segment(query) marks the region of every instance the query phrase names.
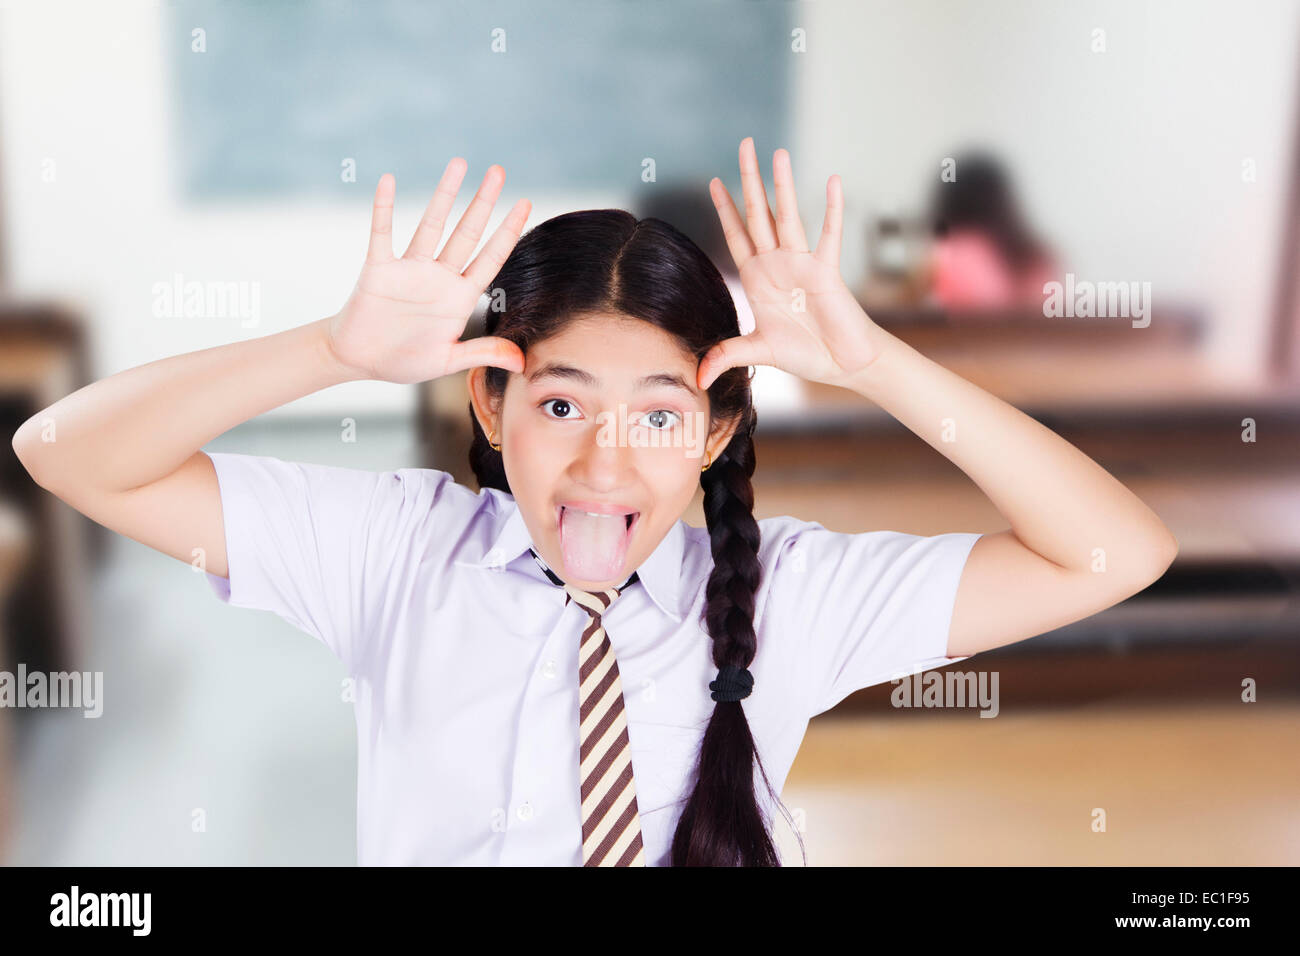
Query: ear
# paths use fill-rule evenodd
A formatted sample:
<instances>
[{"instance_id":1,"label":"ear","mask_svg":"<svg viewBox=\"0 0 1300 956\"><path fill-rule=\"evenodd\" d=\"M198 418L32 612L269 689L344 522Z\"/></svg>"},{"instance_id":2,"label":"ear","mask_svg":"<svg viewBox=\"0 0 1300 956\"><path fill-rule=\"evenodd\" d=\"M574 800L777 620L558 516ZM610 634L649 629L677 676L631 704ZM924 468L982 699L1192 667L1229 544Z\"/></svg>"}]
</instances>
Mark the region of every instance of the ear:
<instances>
[{"instance_id":1,"label":"ear","mask_svg":"<svg viewBox=\"0 0 1300 956\"><path fill-rule=\"evenodd\" d=\"M494 432L498 433L497 441L499 444L499 400L494 399L486 386L486 366L477 366L470 369L467 374L467 385L474 414L485 435L491 438Z\"/></svg>"},{"instance_id":2,"label":"ear","mask_svg":"<svg viewBox=\"0 0 1300 956\"><path fill-rule=\"evenodd\" d=\"M729 420L724 420L715 424L706 444L707 461L716 462L738 429L741 421L741 415Z\"/></svg>"}]
</instances>

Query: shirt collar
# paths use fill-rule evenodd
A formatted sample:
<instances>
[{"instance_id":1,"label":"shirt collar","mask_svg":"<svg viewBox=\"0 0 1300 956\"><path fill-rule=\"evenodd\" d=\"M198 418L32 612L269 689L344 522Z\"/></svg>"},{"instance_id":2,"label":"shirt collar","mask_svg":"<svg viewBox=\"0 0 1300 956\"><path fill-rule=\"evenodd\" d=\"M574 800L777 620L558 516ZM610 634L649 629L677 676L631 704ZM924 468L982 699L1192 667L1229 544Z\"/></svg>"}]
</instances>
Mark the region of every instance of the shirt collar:
<instances>
[{"instance_id":1,"label":"shirt collar","mask_svg":"<svg viewBox=\"0 0 1300 956\"><path fill-rule=\"evenodd\" d=\"M680 578L682 573L685 537L683 522L679 519L669 529L664 538L648 558L636 569L639 580L658 607L677 621L682 621ZM512 497L502 496L502 506L509 509L509 514L494 539L478 558L459 560L458 564L490 569L502 569L527 552L533 544L519 508ZM529 563L541 574L540 570L529 555Z\"/></svg>"}]
</instances>

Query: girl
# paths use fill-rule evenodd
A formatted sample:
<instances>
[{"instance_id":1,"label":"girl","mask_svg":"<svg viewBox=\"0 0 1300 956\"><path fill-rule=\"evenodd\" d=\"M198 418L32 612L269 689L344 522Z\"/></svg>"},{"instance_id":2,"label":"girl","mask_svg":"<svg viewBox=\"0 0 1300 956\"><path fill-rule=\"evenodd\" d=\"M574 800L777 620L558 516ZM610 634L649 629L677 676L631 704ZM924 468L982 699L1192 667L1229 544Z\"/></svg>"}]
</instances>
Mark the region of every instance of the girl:
<instances>
[{"instance_id":1,"label":"girl","mask_svg":"<svg viewBox=\"0 0 1300 956\"><path fill-rule=\"evenodd\" d=\"M558 215L520 237L529 206L520 201L470 263L505 177L494 165L441 252L436 250L467 164L454 158L402 258L390 248L394 179L379 180L368 253L352 296L336 315L284 332L150 363L85 387L23 423L12 444L40 485L104 525L205 570L219 597L237 606L272 610L330 647L356 681L359 743L358 852L361 864L778 865L769 825L808 721L855 690L1040 634L1119 602L1156 580L1173 559L1177 543L1157 517L1101 467L1035 421L934 363L875 325L845 288L838 269L843 203L839 177L829 178L824 231L811 252L800 225L788 153L775 152L776 217L768 207L752 140L741 143L744 220L717 178L709 185L757 325L739 337L734 304L714 264L669 224L611 209ZM831 533L815 521L753 518L754 422L747 367L760 364L853 390L879 404L965 471L992 499L1012 527L998 534ZM204 443L257 414L326 386L368 378L410 384L469 369L477 494L438 470L405 468L380 473L199 450ZM486 337L457 341L483 292L491 296ZM703 486L707 529L681 521L698 483Z\"/></svg>"}]
</instances>

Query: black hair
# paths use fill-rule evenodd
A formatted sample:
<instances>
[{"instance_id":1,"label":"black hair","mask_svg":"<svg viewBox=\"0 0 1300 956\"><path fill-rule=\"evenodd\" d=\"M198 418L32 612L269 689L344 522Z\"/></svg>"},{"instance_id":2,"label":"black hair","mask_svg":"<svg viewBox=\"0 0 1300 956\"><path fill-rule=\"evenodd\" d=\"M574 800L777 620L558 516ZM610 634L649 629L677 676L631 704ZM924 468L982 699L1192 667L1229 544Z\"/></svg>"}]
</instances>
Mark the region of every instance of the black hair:
<instances>
[{"instance_id":1,"label":"black hair","mask_svg":"<svg viewBox=\"0 0 1300 956\"><path fill-rule=\"evenodd\" d=\"M574 319L607 316L634 317L666 331L698 361L718 342L740 334L734 301L718 269L699 247L668 222L612 208L565 213L540 223L521 237L487 291L503 308L485 312L485 333L511 340L526 354L530 346L555 334ZM710 434L719 423L739 422L732 439L700 478L714 564L707 582L703 615L715 665L747 668L758 649L753 617L762 568L759 560L760 530L753 513L754 428L757 421L746 367L724 371L709 388ZM717 701L702 739L692 785L672 840L670 860L672 866L780 866L780 859L756 797L753 772L756 763L769 792L790 819L764 772L741 701ZM480 486L510 491L501 453L491 448L471 407L473 438L469 461ZM485 379L490 395L502 397L510 372L488 366Z\"/></svg>"}]
</instances>

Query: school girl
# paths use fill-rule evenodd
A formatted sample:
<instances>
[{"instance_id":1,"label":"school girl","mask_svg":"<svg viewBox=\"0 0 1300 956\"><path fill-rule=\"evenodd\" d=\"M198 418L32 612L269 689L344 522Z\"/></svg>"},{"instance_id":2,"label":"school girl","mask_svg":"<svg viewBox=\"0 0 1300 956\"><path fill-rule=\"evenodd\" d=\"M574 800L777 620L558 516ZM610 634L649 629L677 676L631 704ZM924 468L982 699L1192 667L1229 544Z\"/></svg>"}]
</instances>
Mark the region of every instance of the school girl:
<instances>
[{"instance_id":1,"label":"school girl","mask_svg":"<svg viewBox=\"0 0 1300 956\"><path fill-rule=\"evenodd\" d=\"M744 217L717 178L709 186L756 322L743 337L726 283L706 255L670 225L610 208L558 215L521 235L530 205L521 199L471 262L505 178L494 165L440 252L438 248L467 164L453 158L403 256L392 250L393 177L378 182L368 251L353 293L337 314L281 333L152 362L91 384L35 415L14 434L14 450L38 483L97 522L188 563L200 559L219 598L236 606L273 611L328 646L357 682L359 863L365 864L587 865L779 865L771 825L808 721L856 690L1049 631L1115 604L1157 580L1174 558L1177 542L1155 514L1110 474L1043 425L930 360L871 322L839 275L843 199L839 176L829 178L823 231L811 251L800 224L788 152L774 152L775 216L768 204L752 139L740 145ZM991 499L1011 527L997 534L834 533L806 519L753 517L754 413L747 367L762 364L854 391L883 408L962 469ZM318 389L362 378L413 384L469 369L476 492L434 469L359 470L200 450L228 428ZM483 294L490 295L487 336L458 341ZM702 484L707 527L688 526L681 518Z\"/></svg>"}]
</instances>

